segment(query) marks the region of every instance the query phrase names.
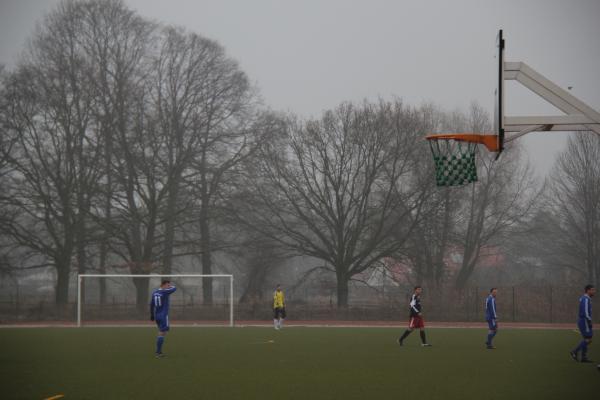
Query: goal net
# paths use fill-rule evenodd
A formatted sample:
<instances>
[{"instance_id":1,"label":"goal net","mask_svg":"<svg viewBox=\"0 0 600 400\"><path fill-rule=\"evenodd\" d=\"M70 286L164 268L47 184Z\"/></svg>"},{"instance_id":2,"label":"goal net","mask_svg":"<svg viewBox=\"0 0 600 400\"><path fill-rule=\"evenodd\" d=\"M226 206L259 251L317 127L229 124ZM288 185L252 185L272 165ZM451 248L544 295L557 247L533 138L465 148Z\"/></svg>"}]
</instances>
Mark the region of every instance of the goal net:
<instances>
[{"instance_id":1,"label":"goal net","mask_svg":"<svg viewBox=\"0 0 600 400\"><path fill-rule=\"evenodd\" d=\"M170 296L169 318L172 325L214 325L233 326L234 317L233 298L233 275L176 274L166 275L152 274L148 275L116 274L79 274L78 279L77 304L77 325L130 325L151 324L149 305L152 291L160 286L161 280L169 279L178 290ZM203 291L212 284L212 303Z\"/></svg>"}]
</instances>

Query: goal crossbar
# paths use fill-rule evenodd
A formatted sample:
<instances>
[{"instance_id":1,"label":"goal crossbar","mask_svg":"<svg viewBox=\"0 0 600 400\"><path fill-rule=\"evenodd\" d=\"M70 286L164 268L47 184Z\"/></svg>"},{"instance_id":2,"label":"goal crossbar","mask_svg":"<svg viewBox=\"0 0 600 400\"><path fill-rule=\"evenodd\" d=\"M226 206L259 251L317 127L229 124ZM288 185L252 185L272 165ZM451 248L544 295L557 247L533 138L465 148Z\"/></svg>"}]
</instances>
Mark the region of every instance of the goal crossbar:
<instances>
[{"instance_id":1,"label":"goal crossbar","mask_svg":"<svg viewBox=\"0 0 600 400\"><path fill-rule=\"evenodd\" d=\"M82 290L81 289L83 278L160 278L164 277L171 278L185 278L189 277L202 278L229 278L230 287L229 300L230 311L229 314L229 326L234 327L234 310L233 305L234 301L233 288L233 275L229 274L78 274L77 285L77 327L81 327Z\"/></svg>"}]
</instances>

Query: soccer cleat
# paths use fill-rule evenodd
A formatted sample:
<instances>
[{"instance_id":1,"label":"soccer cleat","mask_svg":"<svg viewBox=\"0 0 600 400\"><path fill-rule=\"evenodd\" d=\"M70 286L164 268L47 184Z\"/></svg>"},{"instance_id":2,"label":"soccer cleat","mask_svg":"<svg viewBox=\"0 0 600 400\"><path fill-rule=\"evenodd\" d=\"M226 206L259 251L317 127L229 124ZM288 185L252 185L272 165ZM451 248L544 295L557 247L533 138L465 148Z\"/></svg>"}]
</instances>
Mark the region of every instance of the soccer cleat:
<instances>
[{"instance_id":1,"label":"soccer cleat","mask_svg":"<svg viewBox=\"0 0 600 400\"><path fill-rule=\"evenodd\" d=\"M486 345L486 348L491 350L492 349L496 349L496 347L492 345Z\"/></svg>"},{"instance_id":2,"label":"soccer cleat","mask_svg":"<svg viewBox=\"0 0 600 400\"><path fill-rule=\"evenodd\" d=\"M428 343L424 343L420 345L423 347L432 347L432 345Z\"/></svg>"},{"instance_id":3,"label":"soccer cleat","mask_svg":"<svg viewBox=\"0 0 600 400\"><path fill-rule=\"evenodd\" d=\"M399 338L398 337L397 342L399 345L399 346L403 346L403 341Z\"/></svg>"},{"instance_id":4,"label":"soccer cleat","mask_svg":"<svg viewBox=\"0 0 600 400\"><path fill-rule=\"evenodd\" d=\"M166 357L166 355L162 353L156 353L155 356L157 359Z\"/></svg>"},{"instance_id":5,"label":"soccer cleat","mask_svg":"<svg viewBox=\"0 0 600 400\"><path fill-rule=\"evenodd\" d=\"M579 362L577 353L572 351L569 353L571 357L574 361Z\"/></svg>"}]
</instances>

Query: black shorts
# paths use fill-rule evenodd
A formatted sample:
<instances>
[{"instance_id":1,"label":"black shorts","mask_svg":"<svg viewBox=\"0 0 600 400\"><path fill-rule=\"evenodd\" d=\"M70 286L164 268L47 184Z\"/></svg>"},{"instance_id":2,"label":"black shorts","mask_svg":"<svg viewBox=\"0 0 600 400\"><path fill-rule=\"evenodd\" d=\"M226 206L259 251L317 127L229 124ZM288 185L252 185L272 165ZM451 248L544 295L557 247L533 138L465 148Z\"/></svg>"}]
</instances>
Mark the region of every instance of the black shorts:
<instances>
[{"instance_id":1,"label":"black shorts","mask_svg":"<svg viewBox=\"0 0 600 400\"><path fill-rule=\"evenodd\" d=\"M284 319L286 318L286 314L285 307L281 308L274 308L273 311L273 318L276 319L280 318Z\"/></svg>"}]
</instances>

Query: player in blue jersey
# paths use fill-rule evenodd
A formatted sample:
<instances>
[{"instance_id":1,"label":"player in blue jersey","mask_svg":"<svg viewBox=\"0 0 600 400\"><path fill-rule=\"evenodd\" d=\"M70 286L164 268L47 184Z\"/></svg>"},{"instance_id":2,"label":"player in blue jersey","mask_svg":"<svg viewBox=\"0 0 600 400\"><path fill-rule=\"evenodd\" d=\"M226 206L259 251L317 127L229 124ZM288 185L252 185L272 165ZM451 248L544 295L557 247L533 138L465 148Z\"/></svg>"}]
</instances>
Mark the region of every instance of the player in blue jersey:
<instances>
[{"instance_id":1,"label":"player in blue jersey","mask_svg":"<svg viewBox=\"0 0 600 400\"><path fill-rule=\"evenodd\" d=\"M169 319L168 315L169 309L169 298L172 293L176 291L176 289L169 280L163 280L159 288L153 291L150 305L151 321L155 321L158 327L159 331L156 344L156 357L159 358L163 357L162 348L166 335L169 330Z\"/></svg>"},{"instance_id":2,"label":"player in blue jersey","mask_svg":"<svg viewBox=\"0 0 600 400\"><path fill-rule=\"evenodd\" d=\"M497 333L498 328L497 319L498 319L496 311L496 302L497 288L491 288L490 293L486 299L485 306L485 314L489 329L487 337L486 345L487 349L495 349L492 343L493 339Z\"/></svg>"},{"instance_id":3,"label":"player in blue jersey","mask_svg":"<svg viewBox=\"0 0 600 400\"><path fill-rule=\"evenodd\" d=\"M582 340L576 348L570 352L571 357L576 361L579 361L583 363L592 362L587 357L588 346L591 344L593 335L592 322L592 308L591 299L596 294L596 288L592 285L586 285L584 289L584 294L579 298L578 321L577 325L582 336ZM579 360L578 355L581 350L581 359Z\"/></svg>"}]
</instances>

